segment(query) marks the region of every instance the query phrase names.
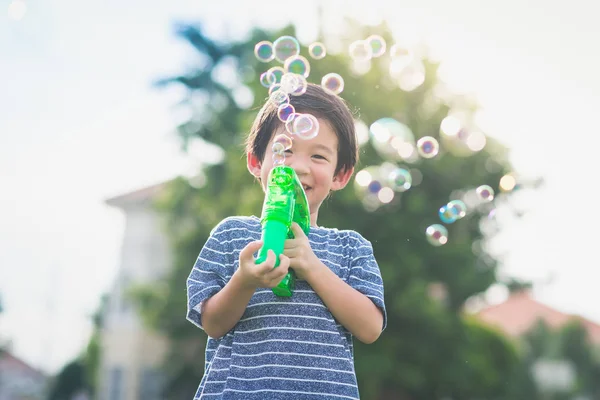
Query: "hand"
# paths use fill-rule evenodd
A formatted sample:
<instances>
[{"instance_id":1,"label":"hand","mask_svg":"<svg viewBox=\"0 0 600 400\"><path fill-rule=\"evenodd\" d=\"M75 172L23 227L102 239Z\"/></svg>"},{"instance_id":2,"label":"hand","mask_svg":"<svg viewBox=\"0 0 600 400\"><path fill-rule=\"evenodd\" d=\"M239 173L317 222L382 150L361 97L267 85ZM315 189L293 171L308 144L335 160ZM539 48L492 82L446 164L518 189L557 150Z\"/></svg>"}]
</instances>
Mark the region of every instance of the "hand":
<instances>
[{"instance_id":1,"label":"hand","mask_svg":"<svg viewBox=\"0 0 600 400\"><path fill-rule=\"evenodd\" d=\"M244 286L255 289L258 288L272 288L278 285L288 272L290 262L289 258L284 255L280 255L280 263L278 267L274 268L276 258L275 253L271 250L268 251L266 260L260 264L256 264L253 254L260 249L262 245L262 241L250 242L240 253L239 258L239 267L235 273L239 275Z\"/></svg>"},{"instance_id":2,"label":"hand","mask_svg":"<svg viewBox=\"0 0 600 400\"><path fill-rule=\"evenodd\" d=\"M311 248L308 238L299 225L295 222L293 222L291 228L294 235L294 239L288 239L285 241L283 254L289 258L289 265L300 279L307 280L310 271L315 269L319 265L320 261Z\"/></svg>"}]
</instances>

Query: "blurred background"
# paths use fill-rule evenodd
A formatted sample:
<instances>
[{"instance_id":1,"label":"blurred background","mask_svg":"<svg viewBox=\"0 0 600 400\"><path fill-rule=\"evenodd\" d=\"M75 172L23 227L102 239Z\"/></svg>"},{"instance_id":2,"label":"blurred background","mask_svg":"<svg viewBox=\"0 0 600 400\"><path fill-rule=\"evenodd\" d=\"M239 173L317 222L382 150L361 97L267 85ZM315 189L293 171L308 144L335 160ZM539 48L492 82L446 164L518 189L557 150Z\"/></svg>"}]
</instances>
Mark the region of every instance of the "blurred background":
<instances>
[{"instance_id":1,"label":"blurred background","mask_svg":"<svg viewBox=\"0 0 600 400\"><path fill-rule=\"evenodd\" d=\"M309 82L318 83L328 73L338 73L344 80L343 96L355 114L362 156L352 183L322 206L320 225L357 230L372 242L384 279L389 325L375 345L357 345L355 359L362 399L394 399L600 399L600 315L597 288L599 266L595 251L599 224L593 192L594 154L599 143L596 114L600 106L600 31L592 2L506 1L492 4L473 0L439 1L328 0L297 3L223 1L206 3L181 0L158 2L0 0L0 399L191 399L203 373L205 334L186 321L185 280L212 227L229 214L260 214L263 193L246 171L242 143L254 116L269 94L259 76L281 62L260 60L254 52L256 43L288 35L296 38L310 67ZM464 201L467 211L459 218L440 217L438 210L452 200ZM429 157L417 143L421 137L433 137L434 157ZM308 50L317 41L327 53L320 59ZM397 147L393 129L410 132ZM487 184L493 196L478 196L476 189ZM393 133L380 135L382 123ZM389 176L409 178L400 184Z\"/></svg>"}]
</instances>

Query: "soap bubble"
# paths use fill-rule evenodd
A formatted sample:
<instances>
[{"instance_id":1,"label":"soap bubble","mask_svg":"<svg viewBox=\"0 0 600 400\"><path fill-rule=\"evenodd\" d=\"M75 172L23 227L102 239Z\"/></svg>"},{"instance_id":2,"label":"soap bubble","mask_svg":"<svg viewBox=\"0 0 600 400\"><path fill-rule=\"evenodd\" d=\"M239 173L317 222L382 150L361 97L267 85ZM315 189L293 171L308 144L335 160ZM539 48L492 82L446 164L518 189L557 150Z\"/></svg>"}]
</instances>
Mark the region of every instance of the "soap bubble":
<instances>
[{"instance_id":1,"label":"soap bubble","mask_svg":"<svg viewBox=\"0 0 600 400\"><path fill-rule=\"evenodd\" d=\"M278 107L283 104L289 103L289 96L283 90L279 89L272 92L269 97L269 101L273 102Z\"/></svg>"},{"instance_id":2,"label":"soap bubble","mask_svg":"<svg viewBox=\"0 0 600 400\"><path fill-rule=\"evenodd\" d=\"M390 47L389 53L393 63L394 61L397 65L397 66L409 64L413 58L413 51L409 48L396 43Z\"/></svg>"},{"instance_id":3,"label":"soap bubble","mask_svg":"<svg viewBox=\"0 0 600 400\"><path fill-rule=\"evenodd\" d=\"M299 114L299 116L294 119L293 124L293 130L296 135L301 138L306 140L316 137L319 131L319 123L318 119L311 114Z\"/></svg>"},{"instance_id":4,"label":"soap bubble","mask_svg":"<svg viewBox=\"0 0 600 400\"><path fill-rule=\"evenodd\" d=\"M277 66L268 69L267 72L267 79L270 84L271 85L276 84L280 84L281 82L282 77L285 73L286 72L283 67Z\"/></svg>"},{"instance_id":5,"label":"soap bubble","mask_svg":"<svg viewBox=\"0 0 600 400\"><path fill-rule=\"evenodd\" d=\"M284 70L287 72L304 76L304 77L308 77L310 73L310 63L305 57L298 55L287 58L284 65Z\"/></svg>"},{"instance_id":6,"label":"soap bubble","mask_svg":"<svg viewBox=\"0 0 600 400\"><path fill-rule=\"evenodd\" d=\"M476 188L476 194L479 200L485 202L491 202L494 198L494 191L490 186L486 185L482 185Z\"/></svg>"},{"instance_id":7,"label":"soap bubble","mask_svg":"<svg viewBox=\"0 0 600 400\"><path fill-rule=\"evenodd\" d=\"M438 154L439 150L439 145L438 141L434 138L430 136L424 136L417 141L417 149L419 154L424 158L433 158Z\"/></svg>"},{"instance_id":8,"label":"soap bubble","mask_svg":"<svg viewBox=\"0 0 600 400\"><path fill-rule=\"evenodd\" d=\"M448 205L444 205L438 210L438 214L440 219L443 223L449 224L454 223L457 219L455 214L455 210L452 208L448 207Z\"/></svg>"},{"instance_id":9,"label":"soap bubble","mask_svg":"<svg viewBox=\"0 0 600 400\"><path fill-rule=\"evenodd\" d=\"M285 123L294 112L295 114L295 110L294 106L288 103L282 103L278 108L278 117L281 121Z\"/></svg>"},{"instance_id":10,"label":"soap bubble","mask_svg":"<svg viewBox=\"0 0 600 400\"><path fill-rule=\"evenodd\" d=\"M300 117L301 114L297 113L293 112L295 113L290 114L288 118L285 123L285 127L287 132L291 134L295 134L294 129L294 123L297 118Z\"/></svg>"},{"instance_id":11,"label":"soap bubble","mask_svg":"<svg viewBox=\"0 0 600 400\"><path fill-rule=\"evenodd\" d=\"M337 95L343 91L344 87L344 80L339 74L335 73L329 73L324 75L321 81L321 85L323 89L331 94Z\"/></svg>"},{"instance_id":12,"label":"soap bubble","mask_svg":"<svg viewBox=\"0 0 600 400\"><path fill-rule=\"evenodd\" d=\"M386 53L386 41L381 36L377 35L370 35L366 40L369 45L371 49L372 57L379 57Z\"/></svg>"},{"instance_id":13,"label":"soap bubble","mask_svg":"<svg viewBox=\"0 0 600 400\"><path fill-rule=\"evenodd\" d=\"M281 89L281 85L277 83L278 84L274 84L269 87L268 92L269 96L271 96L274 92L278 91L282 91Z\"/></svg>"},{"instance_id":14,"label":"soap bubble","mask_svg":"<svg viewBox=\"0 0 600 400\"><path fill-rule=\"evenodd\" d=\"M367 41L363 40L358 40L350 44L349 49L349 55L354 61L361 62L367 61L371 59L373 55L372 49L370 45Z\"/></svg>"},{"instance_id":15,"label":"soap bubble","mask_svg":"<svg viewBox=\"0 0 600 400\"><path fill-rule=\"evenodd\" d=\"M448 208L452 209L454 214L456 217L456 219L460 219L466 216L467 207L465 203L463 201L459 200L451 200L447 205Z\"/></svg>"},{"instance_id":16,"label":"soap bubble","mask_svg":"<svg viewBox=\"0 0 600 400\"><path fill-rule=\"evenodd\" d=\"M284 153L273 153L272 160L273 158L273 164L274 166L279 165L283 165L285 162L285 158L286 158Z\"/></svg>"},{"instance_id":17,"label":"soap bubble","mask_svg":"<svg viewBox=\"0 0 600 400\"><path fill-rule=\"evenodd\" d=\"M278 62L284 63L287 59L291 57L296 56L300 53L300 45L296 38L289 36L281 36L273 42L273 47L274 57Z\"/></svg>"},{"instance_id":18,"label":"soap bubble","mask_svg":"<svg viewBox=\"0 0 600 400\"><path fill-rule=\"evenodd\" d=\"M399 192L403 192L409 189L412 185L412 177L409 171L402 168L395 168L388 174L387 179L389 186L395 191Z\"/></svg>"},{"instance_id":19,"label":"soap bubble","mask_svg":"<svg viewBox=\"0 0 600 400\"><path fill-rule=\"evenodd\" d=\"M404 159L408 160L414 148L414 136L410 128L406 125L392 118L385 117L377 120L370 125L369 130L372 145L375 149L382 157L394 160L399 160Z\"/></svg>"},{"instance_id":20,"label":"soap bubble","mask_svg":"<svg viewBox=\"0 0 600 400\"><path fill-rule=\"evenodd\" d=\"M271 82L270 78L275 76L273 75L271 75L267 72L263 72L260 76L260 81L261 85L267 88L269 88L272 84L274 82Z\"/></svg>"},{"instance_id":21,"label":"soap bubble","mask_svg":"<svg viewBox=\"0 0 600 400\"><path fill-rule=\"evenodd\" d=\"M446 228L442 225L438 224L434 224L427 227L426 232L426 237L429 243L436 247L441 246L447 243L448 239L448 232Z\"/></svg>"},{"instance_id":22,"label":"soap bubble","mask_svg":"<svg viewBox=\"0 0 600 400\"><path fill-rule=\"evenodd\" d=\"M254 49L254 53L257 59L262 62L268 62L272 61L275 57L273 50L273 44L268 41L261 41L256 44Z\"/></svg>"},{"instance_id":23,"label":"soap bubble","mask_svg":"<svg viewBox=\"0 0 600 400\"><path fill-rule=\"evenodd\" d=\"M311 57L316 60L324 58L326 55L326 48L324 44L320 42L315 42L310 45L309 46L308 50Z\"/></svg>"},{"instance_id":24,"label":"soap bubble","mask_svg":"<svg viewBox=\"0 0 600 400\"><path fill-rule=\"evenodd\" d=\"M282 133L283 134L278 134L273 140L273 150L275 153L275 147L276 145L278 149L282 149L278 152L289 150L292 147L293 141L291 137L287 135Z\"/></svg>"}]
</instances>

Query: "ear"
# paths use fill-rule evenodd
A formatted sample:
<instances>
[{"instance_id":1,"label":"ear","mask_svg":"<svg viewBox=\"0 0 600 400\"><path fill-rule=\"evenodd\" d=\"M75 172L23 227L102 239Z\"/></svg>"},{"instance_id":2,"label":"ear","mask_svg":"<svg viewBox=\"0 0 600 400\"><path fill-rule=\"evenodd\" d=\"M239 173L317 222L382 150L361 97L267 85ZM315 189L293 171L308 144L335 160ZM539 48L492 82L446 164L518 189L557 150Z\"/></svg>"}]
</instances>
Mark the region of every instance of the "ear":
<instances>
[{"instance_id":1,"label":"ear","mask_svg":"<svg viewBox=\"0 0 600 400\"><path fill-rule=\"evenodd\" d=\"M261 168L262 164L255 154L248 152L247 155L247 167L250 173L255 176L255 177L260 178L261 172Z\"/></svg>"},{"instance_id":2,"label":"ear","mask_svg":"<svg viewBox=\"0 0 600 400\"><path fill-rule=\"evenodd\" d=\"M333 178L333 182L331 188L331 190L335 191L343 189L346 186L350 179L353 173L354 169L353 167L346 170L342 170L337 173Z\"/></svg>"}]
</instances>

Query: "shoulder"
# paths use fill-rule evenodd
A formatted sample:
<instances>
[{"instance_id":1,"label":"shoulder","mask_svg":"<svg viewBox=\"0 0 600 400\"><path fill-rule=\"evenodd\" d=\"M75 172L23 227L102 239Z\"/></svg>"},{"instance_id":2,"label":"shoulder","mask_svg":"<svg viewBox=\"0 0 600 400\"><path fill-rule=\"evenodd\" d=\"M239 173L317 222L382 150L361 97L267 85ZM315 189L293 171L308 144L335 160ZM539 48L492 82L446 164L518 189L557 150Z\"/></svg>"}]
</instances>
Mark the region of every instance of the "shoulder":
<instances>
[{"instance_id":1,"label":"shoulder","mask_svg":"<svg viewBox=\"0 0 600 400\"><path fill-rule=\"evenodd\" d=\"M230 216L220 221L211 231L210 236L238 236L250 233L254 233L255 231L260 230L260 220L254 216Z\"/></svg>"}]
</instances>

